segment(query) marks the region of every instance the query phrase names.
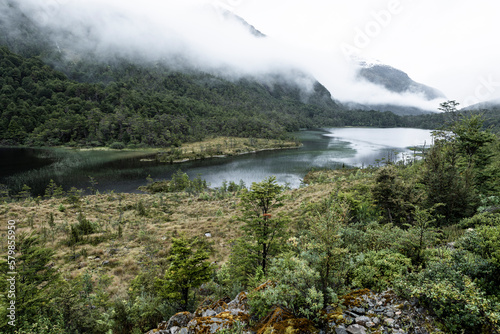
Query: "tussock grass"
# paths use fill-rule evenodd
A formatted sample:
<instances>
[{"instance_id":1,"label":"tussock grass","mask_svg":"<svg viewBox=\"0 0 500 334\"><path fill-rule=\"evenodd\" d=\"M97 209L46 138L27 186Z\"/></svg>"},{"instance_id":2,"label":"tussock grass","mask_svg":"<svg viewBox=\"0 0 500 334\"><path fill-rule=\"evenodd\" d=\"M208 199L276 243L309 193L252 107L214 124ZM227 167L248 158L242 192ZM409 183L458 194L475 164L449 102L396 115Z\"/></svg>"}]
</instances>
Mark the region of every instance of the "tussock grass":
<instances>
[{"instance_id":1,"label":"tussock grass","mask_svg":"<svg viewBox=\"0 0 500 334\"><path fill-rule=\"evenodd\" d=\"M45 246L55 250L54 263L64 277L73 278L90 271L95 275L109 275L113 280L108 289L111 294L123 295L134 277L146 268L153 258L156 263L165 264L172 238L182 235L203 238L210 242L212 249L211 261L216 261L220 265L228 260L232 241L241 235L239 196L229 195L221 199L206 199L199 195L192 195L185 193L151 194L134 194L109 193L83 196L77 205L69 205L64 197L36 201L32 199L10 203L0 204L0 221L16 220L18 234L35 232L39 235ZM285 206L276 210L284 212L292 219L291 227L300 222L303 203L314 203L320 201L335 189L332 183L319 183L298 189L285 191ZM79 213L95 227L95 232L88 235L83 235L78 243L72 246L67 244L71 234L71 227L78 225ZM6 249L6 224L1 224L0 229L2 252ZM138 203L142 203L146 215L142 214L136 210ZM59 210L61 204L66 208L63 212ZM211 238L205 237L205 233L211 233Z\"/></svg>"},{"instance_id":2,"label":"tussock grass","mask_svg":"<svg viewBox=\"0 0 500 334\"><path fill-rule=\"evenodd\" d=\"M259 151L300 147L300 143L293 141L286 141L273 139L251 138L229 137L216 137L206 139L202 141L190 143L183 143L181 147L162 151L158 153L157 157L160 161L171 162L180 162L190 160L200 159L217 156L229 156Z\"/></svg>"}]
</instances>

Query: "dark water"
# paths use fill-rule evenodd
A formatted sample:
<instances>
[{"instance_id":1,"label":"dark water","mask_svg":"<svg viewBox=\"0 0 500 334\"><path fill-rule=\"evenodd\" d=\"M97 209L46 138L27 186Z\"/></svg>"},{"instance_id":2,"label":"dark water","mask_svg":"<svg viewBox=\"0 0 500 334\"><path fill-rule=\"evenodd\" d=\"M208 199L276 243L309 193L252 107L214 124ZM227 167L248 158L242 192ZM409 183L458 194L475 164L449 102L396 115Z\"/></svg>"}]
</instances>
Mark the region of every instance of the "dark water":
<instances>
[{"instance_id":1,"label":"dark water","mask_svg":"<svg viewBox=\"0 0 500 334\"><path fill-rule=\"evenodd\" d=\"M51 156L50 151L41 149L19 148L6 148L0 147L0 178L11 175L28 171L34 169L38 169L49 165L55 161Z\"/></svg>"},{"instance_id":2,"label":"dark water","mask_svg":"<svg viewBox=\"0 0 500 334\"><path fill-rule=\"evenodd\" d=\"M72 186L85 189L90 186L89 177L93 177L98 183L97 188L101 191L136 192L138 187L147 183L146 179L149 175L154 179L168 179L176 170L181 169L192 177L199 175L214 187L220 186L223 180L238 182L242 180L248 185L274 174L282 185L287 183L292 187L299 187L302 179L308 171L314 168L337 168L343 166L362 166L375 165L380 160L394 155L395 151L400 152L396 157L400 160L405 153L407 158L411 156L410 146L429 144L431 141L430 130L410 129L335 128L321 131L302 131L297 134L304 146L298 149L267 151L227 158L214 158L172 165L159 163L154 161L143 161L151 155L143 152L117 151L80 151L49 149L0 149L0 183L7 185L15 190L26 184L32 188L34 193L42 193L51 178L67 190Z\"/></svg>"}]
</instances>

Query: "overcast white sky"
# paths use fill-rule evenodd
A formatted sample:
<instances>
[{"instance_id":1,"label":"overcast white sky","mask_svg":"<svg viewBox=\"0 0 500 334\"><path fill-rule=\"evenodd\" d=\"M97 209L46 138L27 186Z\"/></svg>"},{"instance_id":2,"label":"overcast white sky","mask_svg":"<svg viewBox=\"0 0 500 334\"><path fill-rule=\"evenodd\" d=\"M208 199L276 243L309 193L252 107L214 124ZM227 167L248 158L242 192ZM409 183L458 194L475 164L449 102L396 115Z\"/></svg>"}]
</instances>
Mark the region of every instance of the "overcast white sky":
<instances>
[{"instance_id":1,"label":"overcast white sky","mask_svg":"<svg viewBox=\"0 0 500 334\"><path fill-rule=\"evenodd\" d=\"M362 57L376 59L405 71L416 81L438 88L449 98L458 100L463 104L500 97L500 37L500 2L495 0L355 0L351 1L329 0L277 0L273 1L255 0L236 0L223 2L269 35L281 40L321 53L333 53L332 57L347 45L354 46Z\"/></svg>"},{"instance_id":2,"label":"overcast white sky","mask_svg":"<svg viewBox=\"0 0 500 334\"><path fill-rule=\"evenodd\" d=\"M485 100L500 98L500 41L497 36L500 31L500 2L495 0L247 0L48 0L20 0L20 4L42 24L55 29L74 29L78 47L92 47L142 53L150 56L165 57L177 52L188 54L192 62L200 66L231 68L244 74L261 74L276 68L294 66L308 71L329 89L334 97L342 101L355 101L365 103L419 103L409 96L396 96L371 85L360 85L353 80L354 72L345 55L346 51L358 53L361 57L378 60L407 72L413 80L440 89L450 99L458 100L463 106ZM239 15L267 35L267 39L254 39L239 24L228 25L213 9L213 5L225 8ZM78 29L80 23L92 26L92 29ZM435 101L429 107L435 109L439 104Z\"/></svg>"}]
</instances>

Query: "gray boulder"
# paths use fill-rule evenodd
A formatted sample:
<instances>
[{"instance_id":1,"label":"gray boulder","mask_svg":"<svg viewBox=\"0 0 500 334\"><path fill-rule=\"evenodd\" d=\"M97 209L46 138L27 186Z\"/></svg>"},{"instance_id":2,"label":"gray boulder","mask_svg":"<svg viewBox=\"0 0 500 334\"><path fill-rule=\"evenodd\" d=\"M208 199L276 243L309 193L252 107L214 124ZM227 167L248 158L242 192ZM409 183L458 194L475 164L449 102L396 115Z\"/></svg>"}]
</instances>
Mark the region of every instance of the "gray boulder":
<instances>
[{"instance_id":1,"label":"gray boulder","mask_svg":"<svg viewBox=\"0 0 500 334\"><path fill-rule=\"evenodd\" d=\"M366 328L363 326L356 324L354 324L347 327L347 332L351 334L366 334Z\"/></svg>"}]
</instances>

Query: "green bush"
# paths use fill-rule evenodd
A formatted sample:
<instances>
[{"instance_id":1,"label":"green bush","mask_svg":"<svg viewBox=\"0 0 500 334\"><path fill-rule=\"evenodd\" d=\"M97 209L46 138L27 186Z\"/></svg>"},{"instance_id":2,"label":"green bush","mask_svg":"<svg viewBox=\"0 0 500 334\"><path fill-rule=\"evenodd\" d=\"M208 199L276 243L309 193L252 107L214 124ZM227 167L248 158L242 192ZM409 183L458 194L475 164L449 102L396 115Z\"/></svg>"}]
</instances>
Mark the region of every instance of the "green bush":
<instances>
[{"instance_id":1,"label":"green bush","mask_svg":"<svg viewBox=\"0 0 500 334\"><path fill-rule=\"evenodd\" d=\"M500 226L483 226L474 230L467 231L463 237L455 244L459 250L454 253L454 265L463 273L474 279L486 292L500 294Z\"/></svg>"},{"instance_id":2,"label":"green bush","mask_svg":"<svg viewBox=\"0 0 500 334\"><path fill-rule=\"evenodd\" d=\"M447 331L454 333L499 333L500 315L500 305L492 299L487 297L483 291L467 276L454 269L448 261L433 262L424 270L418 273L412 273L397 281L395 285L396 291L407 298L415 297L426 306L430 308L443 323Z\"/></svg>"},{"instance_id":3,"label":"green bush","mask_svg":"<svg viewBox=\"0 0 500 334\"><path fill-rule=\"evenodd\" d=\"M112 149L121 150L125 148L126 147L124 143L122 142L114 142L108 146Z\"/></svg>"},{"instance_id":4,"label":"green bush","mask_svg":"<svg viewBox=\"0 0 500 334\"><path fill-rule=\"evenodd\" d=\"M78 216L77 217L78 222L75 226L75 227L82 235L86 235L94 233L97 231L97 226L92 222L87 219L86 218L82 212L79 212Z\"/></svg>"},{"instance_id":5,"label":"green bush","mask_svg":"<svg viewBox=\"0 0 500 334\"><path fill-rule=\"evenodd\" d=\"M466 218L462 219L459 224L460 227L465 229L466 228L474 228L480 226L486 225L491 226L500 226L500 214L492 213L481 213L473 216L474 217Z\"/></svg>"},{"instance_id":6,"label":"green bush","mask_svg":"<svg viewBox=\"0 0 500 334\"><path fill-rule=\"evenodd\" d=\"M291 255L286 255L283 257L273 259L269 268L269 282L266 287L253 292L249 294L249 304L253 314L260 316L266 315L274 305L280 305L290 309L297 317L305 317L312 320L319 320L319 311L323 309L324 305L324 297L319 286L319 281L320 277L319 273L310 267L307 261ZM329 288L330 300L334 302L337 301L337 296Z\"/></svg>"},{"instance_id":7,"label":"green bush","mask_svg":"<svg viewBox=\"0 0 500 334\"><path fill-rule=\"evenodd\" d=\"M411 260L399 253L393 252L389 250L382 250L380 251L371 251L360 254L355 258L352 283L353 282L354 286L361 288L368 288L380 291L391 285L393 281L402 276L406 273L411 264Z\"/></svg>"}]
</instances>

